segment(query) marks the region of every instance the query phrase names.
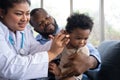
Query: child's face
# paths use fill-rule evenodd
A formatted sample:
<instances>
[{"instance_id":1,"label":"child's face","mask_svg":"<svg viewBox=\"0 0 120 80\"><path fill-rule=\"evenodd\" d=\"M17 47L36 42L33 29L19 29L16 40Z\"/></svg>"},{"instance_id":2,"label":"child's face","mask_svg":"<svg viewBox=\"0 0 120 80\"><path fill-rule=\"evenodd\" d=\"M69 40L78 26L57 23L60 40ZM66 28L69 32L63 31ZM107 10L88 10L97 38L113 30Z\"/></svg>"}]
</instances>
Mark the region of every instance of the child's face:
<instances>
[{"instance_id":1,"label":"child's face","mask_svg":"<svg viewBox=\"0 0 120 80\"><path fill-rule=\"evenodd\" d=\"M69 48L77 48L75 49L82 47L86 45L87 41L88 38L90 34L90 30L88 29L84 30L79 28L75 29L71 32L73 33L70 33L70 41L68 45Z\"/></svg>"}]
</instances>

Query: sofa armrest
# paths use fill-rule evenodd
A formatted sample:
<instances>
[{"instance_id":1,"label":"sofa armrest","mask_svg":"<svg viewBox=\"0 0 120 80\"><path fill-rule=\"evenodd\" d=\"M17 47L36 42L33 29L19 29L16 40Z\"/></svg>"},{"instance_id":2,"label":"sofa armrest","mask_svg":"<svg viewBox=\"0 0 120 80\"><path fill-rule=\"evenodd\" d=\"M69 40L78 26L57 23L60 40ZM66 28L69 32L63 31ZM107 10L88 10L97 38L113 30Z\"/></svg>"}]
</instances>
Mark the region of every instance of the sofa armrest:
<instances>
[{"instance_id":1,"label":"sofa armrest","mask_svg":"<svg viewBox=\"0 0 120 80\"><path fill-rule=\"evenodd\" d=\"M101 60L102 61L100 71L96 74L98 74L97 77L98 79L95 80L120 80L120 76L119 78L120 74L119 76L120 70L120 41L118 40L113 40L115 41L111 40L109 41L105 41L101 43L98 47L98 51L100 52Z\"/></svg>"}]
</instances>

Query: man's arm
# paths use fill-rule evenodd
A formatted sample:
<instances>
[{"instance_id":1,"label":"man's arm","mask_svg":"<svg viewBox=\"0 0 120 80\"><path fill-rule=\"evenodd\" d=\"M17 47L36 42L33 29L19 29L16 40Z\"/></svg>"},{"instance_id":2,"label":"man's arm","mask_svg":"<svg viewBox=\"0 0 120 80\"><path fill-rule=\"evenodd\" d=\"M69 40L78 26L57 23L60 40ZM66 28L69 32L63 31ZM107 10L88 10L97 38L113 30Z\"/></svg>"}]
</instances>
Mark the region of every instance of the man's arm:
<instances>
[{"instance_id":1,"label":"man's arm","mask_svg":"<svg viewBox=\"0 0 120 80\"><path fill-rule=\"evenodd\" d=\"M74 54L69 57L69 61L70 59L69 63L65 64L64 67L71 67L70 70L69 70L64 73L69 75L67 76L79 75L85 72L86 71L93 69L99 68L98 67L100 63L101 62L99 53L96 48L93 48L95 47L90 44L87 44L88 48L89 48L90 54L89 56L85 54Z\"/></svg>"},{"instance_id":2,"label":"man's arm","mask_svg":"<svg viewBox=\"0 0 120 80\"><path fill-rule=\"evenodd\" d=\"M94 69L98 68L99 64L100 66L101 60L100 55L98 51L92 44L88 43L87 46L90 52L90 59L89 63L90 65L90 69Z\"/></svg>"}]
</instances>

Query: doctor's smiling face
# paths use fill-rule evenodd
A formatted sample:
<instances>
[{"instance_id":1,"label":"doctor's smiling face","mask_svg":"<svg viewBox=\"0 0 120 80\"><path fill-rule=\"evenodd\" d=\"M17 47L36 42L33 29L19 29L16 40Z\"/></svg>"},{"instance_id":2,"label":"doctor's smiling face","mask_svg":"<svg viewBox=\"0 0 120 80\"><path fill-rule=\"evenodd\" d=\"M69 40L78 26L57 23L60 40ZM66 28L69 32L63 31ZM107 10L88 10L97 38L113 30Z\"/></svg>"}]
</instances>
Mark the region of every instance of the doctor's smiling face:
<instances>
[{"instance_id":1,"label":"doctor's smiling face","mask_svg":"<svg viewBox=\"0 0 120 80\"><path fill-rule=\"evenodd\" d=\"M8 8L6 12L4 11L6 10L2 10L2 15L3 17L1 21L12 31L14 32L19 31L20 31L24 30L30 19L30 11L29 6L31 6L27 3L29 2L23 2L19 3L13 3L13 7Z\"/></svg>"}]
</instances>

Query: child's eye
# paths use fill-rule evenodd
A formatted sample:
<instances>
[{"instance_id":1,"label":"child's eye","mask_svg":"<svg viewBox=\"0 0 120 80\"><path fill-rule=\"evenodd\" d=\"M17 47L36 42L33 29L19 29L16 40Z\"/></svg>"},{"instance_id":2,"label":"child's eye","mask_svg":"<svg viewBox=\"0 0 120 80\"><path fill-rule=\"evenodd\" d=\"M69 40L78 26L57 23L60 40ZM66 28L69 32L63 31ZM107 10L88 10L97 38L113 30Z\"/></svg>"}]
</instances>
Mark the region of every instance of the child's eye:
<instances>
[{"instance_id":1,"label":"child's eye","mask_svg":"<svg viewBox=\"0 0 120 80\"><path fill-rule=\"evenodd\" d=\"M81 40L83 38L77 38L75 39Z\"/></svg>"},{"instance_id":2,"label":"child's eye","mask_svg":"<svg viewBox=\"0 0 120 80\"><path fill-rule=\"evenodd\" d=\"M88 38L85 38L86 41Z\"/></svg>"}]
</instances>

